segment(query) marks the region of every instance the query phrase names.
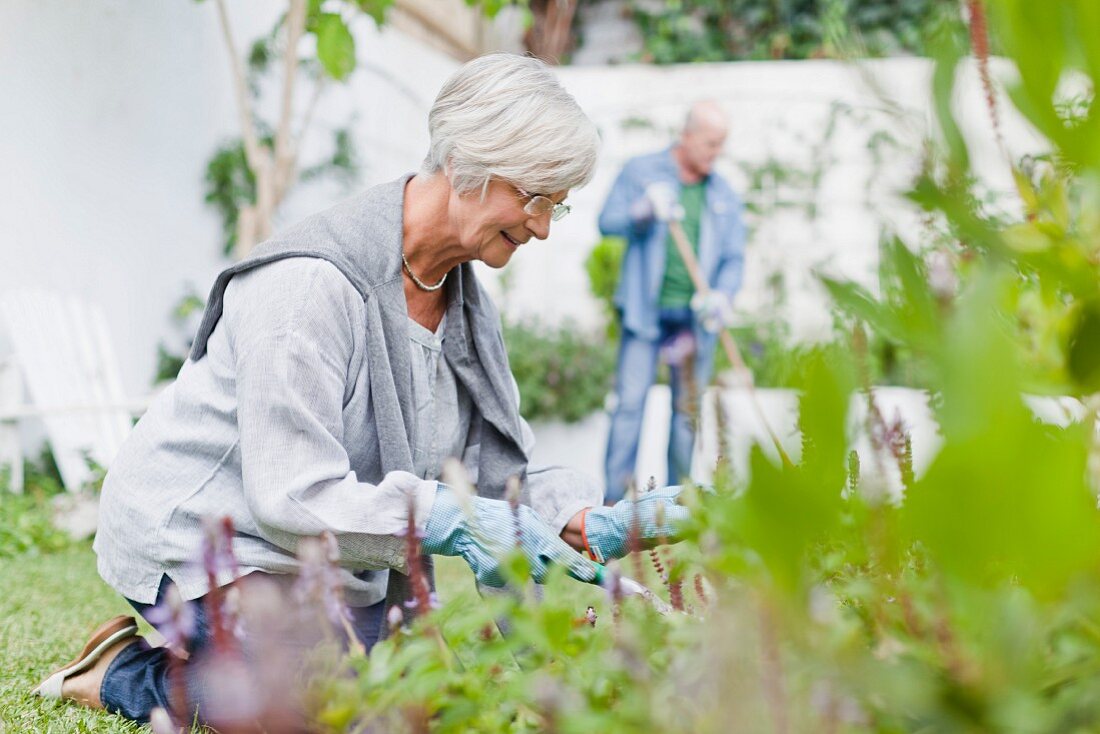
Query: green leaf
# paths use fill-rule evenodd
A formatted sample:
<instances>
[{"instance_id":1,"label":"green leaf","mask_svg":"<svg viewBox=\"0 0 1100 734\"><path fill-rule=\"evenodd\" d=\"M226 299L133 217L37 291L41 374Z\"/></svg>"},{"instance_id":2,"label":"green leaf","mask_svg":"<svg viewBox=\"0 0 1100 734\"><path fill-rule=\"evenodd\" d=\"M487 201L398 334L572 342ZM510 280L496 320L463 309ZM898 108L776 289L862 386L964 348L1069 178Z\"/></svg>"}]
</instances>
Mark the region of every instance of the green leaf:
<instances>
[{"instance_id":1,"label":"green leaf","mask_svg":"<svg viewBox=\"0 0 1100 734\"><path fill-rule=\"evenodd\" d=\"M1030 179L1015 165L1012 168L1012 173L1017 190L1025 207L1025 211L1032 217L1036 214L1039 206L1038 197Z\"/></svg>"},{"instance_id":2,"label":"green leaf","mask_svg":"<svg viewBox=\"0 0 1100 734\"><path fill-rule=\"evenodd\" d=\"M380 27L384 25L386 20L386 13L392 5L394 0L354 0L360 10L370 16L375 22Z\"/></svg>"},{"instance_id":3,"label":"green leaf","mask_svg":"<svg viewBox=\"0 0 1100 734\"><path fill-rule=\"evenodd\" d=\"M843 487L847 475L848 447L846 421L851 392L855 387L854 370L846 350L819 348L809 353L805 359L799 382L801 393L799 408L799 425L803 439L802 469L814 486L829 488ZM831 495L833 489L825 489Z\"/></svg>"},{"instance_id":4,"label":"green leaf","mask_svg":"<svg viewBox=\"0 0 1100 734\"><path fill-rule=\"evenodd\" d=\"M945 443L925 476L919 479L907 495L903 512L910 539L926 547L949 577L986 586L1018 583L1041 595L1059 593L1072 578L1092 566L1099 539L1095 500L1086 482L1089 428L1078 424L1062 430L1038 424L1023 404L1020 392L1020 373L1011 343L1003 331L1003 305L1015 281L1006 274L984 274L960 300L957 313L947 329L943 363L942 403L936 412Z\"/></svg>"},{"instance_id":5,"label":"green leaf","mask_svg":"<svg viewBox=\"0 0 1100 734\"><path fill-rule=\"evenodd\" d=\"M1002 233L1005 244L1011 249L1020 253L1038 253L1049 249L1051 243L1049 238L1034 223L1026 222L1007 227Z\"/></svg>"},{"instance_id":6,"label":"green leaf","mask_svg":"<svg viewBox=\"0 0 1100 734\"><path fill-rule=\"evenodd\" d=\"M934 107L939 125L950 156L950 162L955 176L961 175L969 169L969 158L965 140L954 118L952 107L958 63L963 55L963 48L955 28L948 27L941 30L934 42L933 97Z\"/></svg>"},{"instance_id":7,"label":"green leaf","mask_svg":"<svg viewBox=\"0 0 1100 734\"><path fill-rule=\"evenodd\" d=\"M937 303L928 283L923 261L902 242L895 238L884 243L882 250L882 268L884 280L895 281L899 292L891 298L899 304L895 310L907 333L906 343L926 349L931 349L937 343L940 329Z\"/></svg>"},{"instance_id":8,"label":"green leaf","mask_svg":"<svg viewBox=\"0 0 1100 734\"><path fill-rule=\"evenodd\" d=\"M855 283L830 279L822 276L821 281L838 308L843 312L867 323L873 331L895 342L902 343L906 341L906 327L887 306L878 302L867 289Z\"/></svg>"},{"instance_id":9,"label":"green leaf","mask_svg":"<svg viewBox=\"0 0 1100 734\"><path fill-rule=\"evenodd\" d=\"M511 4L511 0L466 0L466 4L470 7L479 7L483 15L490 19L494 19L506 5Z\"/></svg>"},{"instance_id":10,"label":"green leaf","mask_svg":"<svg viewBox=\"0 0 1100 734\"><path fill-rule=\"evenodd\" d=\"M342 17L334 13L322 13L318 19L315 32L317 39L317 52L319 60L328 75L338 81L345 81L356 67L355 44L354 39Z\"/></svg>"},{"instance_id":11,"label":"green leaf","mask_svg":"<svg viewBox=\"0 0 1100 734\"><path fill-rule=\"evenodd\" d=\"M1081 305L1076 312L1071 334L1066 347L1066 361L1070 375L1085 394L1100 391L1100 301L1092 300Z\"/></svg>"}]
</instances>

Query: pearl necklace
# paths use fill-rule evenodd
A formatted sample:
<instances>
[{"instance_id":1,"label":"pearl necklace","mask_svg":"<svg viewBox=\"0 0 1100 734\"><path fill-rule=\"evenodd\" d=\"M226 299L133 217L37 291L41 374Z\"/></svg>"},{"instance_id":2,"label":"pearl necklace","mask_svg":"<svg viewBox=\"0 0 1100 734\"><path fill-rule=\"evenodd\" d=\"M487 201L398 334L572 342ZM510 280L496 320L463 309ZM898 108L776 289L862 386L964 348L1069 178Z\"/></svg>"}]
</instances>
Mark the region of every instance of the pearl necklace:
<instances>
[{"instance_id":1,"label":"pearl necklace","mask_svg":"<svg viewBox=\"0 0 1100 734\"><path fill-rule=\"evenodd\" d=\"M423 282L414 274L403 251L402 253L402 259L404 267L411 279L417 287L424 291L431 292L439 290L444 284L449 273L445 273L439 281L439 282L433 285L428 285Z\"/></svg>"}]
</instances>

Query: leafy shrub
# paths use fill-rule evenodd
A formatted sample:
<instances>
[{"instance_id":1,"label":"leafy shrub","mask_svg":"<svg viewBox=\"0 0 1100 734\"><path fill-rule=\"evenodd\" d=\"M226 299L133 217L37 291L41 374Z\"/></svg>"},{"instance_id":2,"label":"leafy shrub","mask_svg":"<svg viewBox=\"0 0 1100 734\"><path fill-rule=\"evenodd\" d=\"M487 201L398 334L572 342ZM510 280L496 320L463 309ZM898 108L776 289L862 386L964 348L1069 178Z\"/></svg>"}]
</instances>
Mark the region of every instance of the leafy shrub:
<instances>
[{"instance_id":1,"label":"leafy shrub","mask_svg":"<svg viewBox=\"0 0 1100 734\"><path fill-rule=\"evenodd\" d=\"M617 312L613 301L620 277L622 260L625 252L626 242L624 238L613 236L604 236L595 245L585 261L585 269L589 279L590 292L600 302L607 324L607 334L609 338L617 339L619 329Z\"/></svg>"},{"instance_id":2,"label":"leafy shrub","mask_svg":"<svg viewBox=\"0 0 1100 734\"><path fill-rule=\"evenodd\" d=\"M27 554L36 555L58 551L70 545L71 541L68 535L54 526L52 519L52 506L49 496L37 491L29 491L21 495L7 493L0 500L0 558L12 558Z\"/></svg>"},{"instance_id":3,"label":"leafy shrub","mask_svg":"<svg viewBox=\"0 0 1100 734\"><path fill-rule=\"evenodd\" d=\"M154 381L154 385L175 380L186 361L199 321L205 309L205 301L189 287L173 307L171 314L172 329L174 333L170 339L171 345L163 340L158 343Z\"/></svg>"},{"instance_id":4,"label":"leafy shrub","mask_svg":"<svg viewBox=\"0 0 1100 734\"><path fill-rule=\"evenodd\" d=\"M586 596L562 577L551 583L541 603L519 591L477 604L470 597L453 599L362 657L348 659L359 676L318 681L316 718L331 732L357 726L395 732L634 731L690 732L709 731L1010 731L1061 732L1100 720L1093 673L1100 660L1100 646L1088 623L1100 610L1095 554L1100 548L1100 518L1085 467L1093 440L1086 428L1037 425L1022 404L1020 372L1011 340L997 327L999 303L1012 280L993 270L939 319L935 376L944 446L922 478L905 471L906 452L893 442L875 444L870 455L854 458L847 448L848 396L857 383L859 352L849 349L812 350L797 361L802 454L797 463L776 464L754 449L750 479L738 487L720 466L713 493L688 493L693 518L685 531L691 547L656 553L660 576L642 567L643 553L615 565L606 595ZM615 589L615 572L647 579L673 612L663 613ZM858 468L895 464L906 478L906 502L887 503L875 476ZM493 620L505 620L506 635L496 633ZM522 567L513 576L522 590Z\"/></svg>"},{"instance_id":5,"label":"leafy shrub","mask_svg":"<svg viewBox=\"0 0 1100 734\"><path fill-rule=\"evenodd\" d=\"M571 422L580 420L603 407L605 398L611 387L615 362L615 345L599 334L587 334L569 322L559 326L548 326L535 319L520 323L505 323L503 329L511 370L519 386L521 412L527 420L558 419Z\"/></svg>"},{"instance_id":6,"label":"leafy shrub","mask_svg":"<svg viewBox=\"0 0 1100 734\"><path fill-rule=\"evenodd\" d=\"M52 520L52 498L65 491L52 455L46 447L37 462L24 462L24 493L16 495L10 492L10 470L6 468L0 474L0 558L11 558L26 554L36 555L60 550L71 544L69 536L55 527Z\"/></svg>"},{"instance_id":7,"label":"leafy shrub","mask_svg":"<svg viewBox=\"0 0 1100 734\"><path fill-rule=\"evenodd\" d=\"M644 59L660 64L755 59L800 59L837 57L850 46L856 46L860 55L871 56L927 53L926 39L930 28L937 26L946 16L959 13L957 3L950 0L765 0L676 0L672 2L650 2L646 0L631 0L631 10L644 39Z\"/></svg>"}]
</instances>

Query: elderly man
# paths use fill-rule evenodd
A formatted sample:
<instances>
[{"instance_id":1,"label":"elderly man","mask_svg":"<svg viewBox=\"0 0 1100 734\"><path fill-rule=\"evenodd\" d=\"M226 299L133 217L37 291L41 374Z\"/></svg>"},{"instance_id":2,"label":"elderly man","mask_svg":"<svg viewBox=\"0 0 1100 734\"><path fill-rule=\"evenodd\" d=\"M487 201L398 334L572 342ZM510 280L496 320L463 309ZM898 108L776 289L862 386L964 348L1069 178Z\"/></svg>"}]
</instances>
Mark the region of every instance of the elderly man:
<instances>
[{"instance_id":1,"label":"elderly man","mask_svg":"<svg viewBox=\"0 0 1100 734\"><path fill-rule=\"evenodd\" d=\"M605 462L607 503L621 498L633 478L647 390L655 381L659 356L664 351L670 370L673 404L668 459L670 484L689 474L694 437L691 418L700 393L710 380L715 342L715 319L702 319L703 313L725 313L741 281L744 239L740 202L728 183L712 169L728 135L728 119L716 103L704 100L691 107L678 142L668 149L629 160L614 184L599 218L600 232L628 239L615 301L621 319L622 333L616 385L616 406L613 414ZM698 296L689 267L676 245L669 222L677 219L695 255L700 274L713 292L707 299Z\"/></svg>"}]
</instances>

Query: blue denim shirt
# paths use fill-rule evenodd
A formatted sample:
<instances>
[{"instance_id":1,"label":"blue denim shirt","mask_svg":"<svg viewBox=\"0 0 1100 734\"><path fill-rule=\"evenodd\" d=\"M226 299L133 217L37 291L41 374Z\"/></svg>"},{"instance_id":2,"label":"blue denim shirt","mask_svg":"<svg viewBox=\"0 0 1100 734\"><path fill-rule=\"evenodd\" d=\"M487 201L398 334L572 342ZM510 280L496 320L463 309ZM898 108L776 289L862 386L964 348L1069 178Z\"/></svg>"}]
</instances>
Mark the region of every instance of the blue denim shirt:
<instances>
[{"instance_id":1,"label":"blue denim shirt","mask_svg":"<svg viewBox=\"0 0 1100 734\"><path fill-rule=\"evenodd\" d=\"M614 183L599 218L601 234L625 237L627 241L615 302L620 312L624 328L646 339L658 339L659 295L665 269L668 224L649 217L638 218L639 204L648 185L658 182L669 184L678 194L681 186L671 147L663 151L630 159ZM697 254L701 269L711 288L733 297L741 284L745 235L741 214L742 204L725 179L713 172L707 179L705 208L702 216ZM713 348L714 337L697 326L696 335L701 348Z\"/></svg>"}]
</instances>

